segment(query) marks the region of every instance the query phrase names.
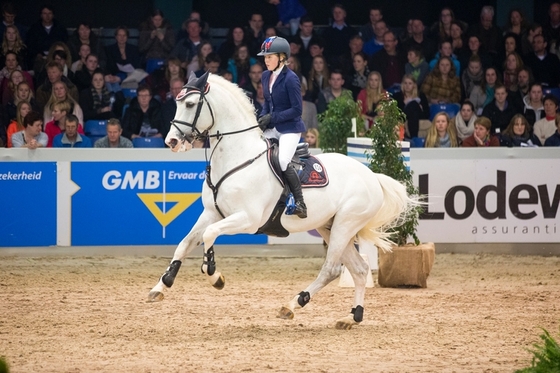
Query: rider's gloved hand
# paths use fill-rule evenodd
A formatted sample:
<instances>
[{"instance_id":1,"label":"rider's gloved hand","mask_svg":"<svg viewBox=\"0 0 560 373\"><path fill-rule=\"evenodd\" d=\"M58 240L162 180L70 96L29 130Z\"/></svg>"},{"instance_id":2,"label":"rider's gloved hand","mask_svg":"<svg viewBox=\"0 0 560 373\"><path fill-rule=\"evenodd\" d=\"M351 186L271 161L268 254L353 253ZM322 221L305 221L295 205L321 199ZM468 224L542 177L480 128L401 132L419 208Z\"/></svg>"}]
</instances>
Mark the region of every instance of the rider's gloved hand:
<instances>
[{"instance_id":1,"label":"rider's gloved hand","mask_svg":"<svg viewBox=\"0 0 560 373\"><path fill-rule=\"evenodd\" d=\"M268 128L271 122L271 118L272 118L271 114L265 114L258 119L258 124L260 128L264 131Z\"/></svg>"}]
</instances>

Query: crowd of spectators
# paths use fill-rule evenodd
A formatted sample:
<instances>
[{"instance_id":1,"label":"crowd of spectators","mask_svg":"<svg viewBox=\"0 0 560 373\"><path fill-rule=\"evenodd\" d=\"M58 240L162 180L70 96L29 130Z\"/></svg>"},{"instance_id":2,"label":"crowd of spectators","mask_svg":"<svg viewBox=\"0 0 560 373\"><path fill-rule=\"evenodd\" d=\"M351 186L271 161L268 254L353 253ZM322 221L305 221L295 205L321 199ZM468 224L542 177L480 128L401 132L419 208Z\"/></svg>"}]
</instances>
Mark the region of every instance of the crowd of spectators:
<instances>
[{"instance_id":1,"label":"crowd of spectators","mask_svg":"<svg viewBox=\"0 0 560 373\"><path fill-rule=\"evenodd\" d=\"M253 101L257 117L264 102L260 80L263 69L262 60L256 56L264 39L274 35L286 37L290 43L289 67L301 78L304 118L308 131L303 137L318 145L319 137L317 115L327 110L330 102L347 91L360 104L366 130L375 123L376 107L389 91L407 116L406 137L419 138L420 122L431 120L431 126L422 137L426 147L491 146L558 146L560 142L558 107L560 93L560 3L554 1L549 8L548 19L543 24L529 23L520 9L509 10L504 28L496 26L493 6L483 6L479 21L469 25L448 7L439 10L439 20L432 25L425 25L422 19L412 18L400 25L387 24L381 8L373 5L369 10L369 22L359 27L347 25L345 7L339 3L332 7L332 23L319 32L314 21L297 0L268 0L278 8L278 24L265 26L261 13L252 13L245 24L231 27L224 41L217 46L209 37L210 25L202 20L199 12L193 11L177 31L157 8L139 26L138 45L129 42L129 30L123 26L116 27L114 43L105 46L88 22L79 22L71 34L50 5L42 6L38 21L28 27L17 23L17 11L12 3L4 3L2 9L0 63L0 87L1 109L0 142L1 146L115 147L131 147L131 141L139 137L165 137L176 108L174 98L191 73L200 76L206 71L221 75L241 87ZM108 120L107 136L93 143L85 134L84 127L88 120ZM138 71L146 72L139 81L129 80ZM131 87L136 94L126 96L123 90ZM444 108L443 112L433 113L433 105ZM153 61L160 62L155 69L150 68ZM446 108L458 107L453 113Z\"/></svg>"}]
</instances>

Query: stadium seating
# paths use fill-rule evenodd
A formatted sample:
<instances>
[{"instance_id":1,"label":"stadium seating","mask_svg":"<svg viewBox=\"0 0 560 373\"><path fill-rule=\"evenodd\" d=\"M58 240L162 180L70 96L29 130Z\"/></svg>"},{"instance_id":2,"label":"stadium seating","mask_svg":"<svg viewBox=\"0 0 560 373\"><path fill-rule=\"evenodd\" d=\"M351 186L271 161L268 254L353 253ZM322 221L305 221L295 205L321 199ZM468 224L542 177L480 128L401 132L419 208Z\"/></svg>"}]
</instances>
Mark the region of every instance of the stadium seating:
<instances>
[{"instance_id":1,"label":"stadium seating","mask_svg":"<svg viewBox=\"0 0 560 373\"><path fill-rule=\"evenodd\" d=\"M146 72L149 74L158 69L159 69L164 66L165 62L165 60L163 59L148 59L146 63Z\"/></svg>"},{"instance_id":2,"label":"stadium seating","mask_svg":"<svg viewBox=\"0 0 560 373\"><path fill-rule=\"evenodd\" d=\"M411 148L423 148L425 143L425 138L419 137L415 137L411 139L410 140L410 144Z\"/></svg>"},{"instance_id":3,"label":"stadium seating","mask_svg":"<svg viewBox=\"0 0 560 373\"><path fill-rule=\"evenodd\" d=\"M129 104L125 104L124 106L123 104L122 113L122 118L124 119L126 112L129 107Z\"/></svg>"},{"instance_id":4,"label":"stadium seating","mask_svg":"<svg viewBox=\"0 0 560 373\"><path fill-rule=\"evenodd\" d=\"M433 120L434 116L438 113L440 112L444 112L448 114L450 118L455 117L460 110L460 105L456 103L447 103L445 104L431 104L430 107L430 121Z\"/></svg>"},{"instance_id":5,"label":"stadium seating","mask_svg":"<svg viewBox=\"0 0 560 373\"><path fill-rule=\"evenodd\" d=\"M123 94L126 99L130 99L136 97L137 97L137 89L125 88L123 88L122 91Z\"/></svg>"},{"instance_id":6,"label":"stadium seating","mask_svg":"<svg viewBox=\"0 0 560 373\"><path fill-rule=\"evenodd\" d=\"M551 94L557 98L559 101L560 99L560 88L543 88L543 95L546 95Z\"/></svg>"},{"instance_id":7,"label":"stadium seating","mask_svg":"<svg viewBox=\"0 0 560 373\"><path fill-rule=\"evenodd\" d=\"M164 139L160 137L149 137L147 138L143 137L139 137L134 139L133 140L133 147L136 148L164 148L165 146Z\"/></svg>"},{"instance_id":8,"label":"stadium seating","mask_svg":"<svg viewBox=\"0 0 560 373\"><path fill-rule=\"evenodd\" d=\"M85 134L89 136L90 137L94 136L95 137L102 137L106 135L106 132L107 120L89 120L85 122L84 130Z\"/></svg>"}]
</instances>

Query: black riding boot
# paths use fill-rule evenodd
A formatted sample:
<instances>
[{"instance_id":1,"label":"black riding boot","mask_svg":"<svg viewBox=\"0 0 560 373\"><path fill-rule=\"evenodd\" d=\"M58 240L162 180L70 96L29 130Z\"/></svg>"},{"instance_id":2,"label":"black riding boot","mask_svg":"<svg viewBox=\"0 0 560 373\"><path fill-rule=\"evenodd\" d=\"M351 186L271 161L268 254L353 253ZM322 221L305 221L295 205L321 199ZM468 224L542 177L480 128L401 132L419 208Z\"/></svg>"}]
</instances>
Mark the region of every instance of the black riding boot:
<instances>
[{"instance_id":1,"label":"black riding boot","mask_svg":"<svg viewBox=\"0 0 560 373\"><path fill-rule=\"evenodd\" d=\"M307 217L307 209L303 199L301 184L298 176L296 171L292 166L288 166L287 170L283 172L284 177L294 197L295 201L295 209L294 214L303 219Z\"/></svg>"}]
</instances>

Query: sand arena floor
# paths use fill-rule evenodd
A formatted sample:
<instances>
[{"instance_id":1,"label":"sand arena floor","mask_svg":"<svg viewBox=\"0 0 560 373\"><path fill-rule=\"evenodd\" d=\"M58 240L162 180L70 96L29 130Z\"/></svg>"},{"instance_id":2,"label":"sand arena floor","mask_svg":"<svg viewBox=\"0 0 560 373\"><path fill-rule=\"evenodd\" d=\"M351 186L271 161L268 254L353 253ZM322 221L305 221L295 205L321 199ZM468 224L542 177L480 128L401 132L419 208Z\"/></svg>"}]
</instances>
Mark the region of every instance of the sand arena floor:
<instances>
[{"instance_id":1,"label":"sand arena floor","mask_svg":"<svg viewBox=\"0 0 560 373\"><path fill-rule=\"evenodd\" d=\"M335 321L349 312L353 297L352 289L338 287L335 281L314 297L304 309L297 311L294 320L286 321L275 318L279 307L302 290L315 278L323 262L320 256L224 256L216 246L217 265L226 278L226 287L220 291L213 289L201 273L199 257L186 259L173 286L162 303L146 303L147 295L167 266L171 255L125 255L119 252L114 255L70 256L63 255L40 257L12 255L0 257L0 354L7 357L12 373L43 372L432 372L512 372L529 364L532 356L525 350L538 340L541 326L557 337L560 323L560 257L438 254L426 289L390 289L375 287L367 290L364 321L349 331L335 330Z\"/></svg>"}]
</instances>

